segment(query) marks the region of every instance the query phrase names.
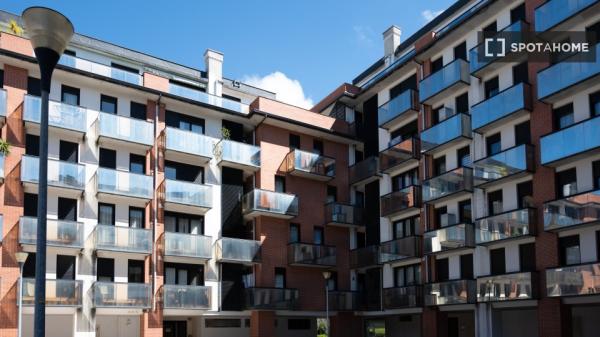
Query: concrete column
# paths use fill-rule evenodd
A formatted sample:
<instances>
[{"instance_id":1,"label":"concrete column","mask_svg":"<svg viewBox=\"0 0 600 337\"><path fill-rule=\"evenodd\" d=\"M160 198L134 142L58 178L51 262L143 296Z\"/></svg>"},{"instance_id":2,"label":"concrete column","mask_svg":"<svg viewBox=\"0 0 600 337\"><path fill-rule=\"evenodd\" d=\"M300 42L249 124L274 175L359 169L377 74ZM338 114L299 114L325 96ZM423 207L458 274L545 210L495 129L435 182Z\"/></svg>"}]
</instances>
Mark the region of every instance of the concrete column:
<instances>
[{"instance_id":1,"label":"concrete column","mask_svg":"<svg viewBox=\"0 0 600 337\"><path fill-rule=\"evenodd\" d=\"M208 74L207 93L217 96L222 96L222 92L223 78L222 73L223 57L223 53L209 49L207 49L204 55L205 61L205 68Z\"/></svg>"},{"instance_id":2,"label":"concrete column","mask_svg":"<svg viewBox=\"0 0 600 337\"><path fill-rule=\"evenodd\" d=\"M251 316L250 337L275 337L275 326L274 322L275 318L275 313L272 311L252 311Z\"/></svg>"}]
</instances>

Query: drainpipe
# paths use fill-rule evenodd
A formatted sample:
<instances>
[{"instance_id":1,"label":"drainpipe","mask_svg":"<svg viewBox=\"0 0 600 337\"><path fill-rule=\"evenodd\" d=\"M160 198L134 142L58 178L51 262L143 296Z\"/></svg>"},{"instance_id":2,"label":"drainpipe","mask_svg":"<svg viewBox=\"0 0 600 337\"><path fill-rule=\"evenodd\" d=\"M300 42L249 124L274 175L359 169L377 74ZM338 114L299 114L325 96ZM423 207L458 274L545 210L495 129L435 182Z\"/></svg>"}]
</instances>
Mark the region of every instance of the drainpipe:
<instances>
[{"instance_id":1,"label":"drainpipe","mask_svg":"<svg viewBox=\"0 0 600 337\"><path fill-rule=\"evenodd\" d=\"M154 172L153 187L155 196L153 202L153 217L152 236L152 240L154 248L154 253L152 259L152 269L153 273L152 282L152 292L153 298L152 307L152 311L156 311L156 284L157 270L156 272L157 264L157 253L158 251L156 243L156 227L158 218L157 214L159 202L158 200L157 185L158 160L159 150L157 144L154 147ZM162 93L159 93L159 97L155 106L154 127L154 138L156 142L158 132L159 108L162 96Z\"/></svg>"}]
</instances>

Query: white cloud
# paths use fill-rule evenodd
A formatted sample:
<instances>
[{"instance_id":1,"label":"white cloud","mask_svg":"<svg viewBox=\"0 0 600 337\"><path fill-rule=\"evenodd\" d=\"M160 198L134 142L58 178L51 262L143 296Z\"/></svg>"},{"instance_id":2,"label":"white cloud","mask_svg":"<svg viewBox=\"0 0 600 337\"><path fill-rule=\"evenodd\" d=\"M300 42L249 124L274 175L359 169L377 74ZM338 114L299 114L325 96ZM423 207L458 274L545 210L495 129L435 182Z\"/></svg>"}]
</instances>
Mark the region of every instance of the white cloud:
<instances>
[{"instance_id":1,"label":"white cloud","mask_svg":"<svg viewBox=\"0 0 600 337\"><path fill-rule=\"evenodd\" d=\"M353 26L353 32L354 30L356 40L361 44L370 45L373 43L373 35L374 37L373 30L368 26L363 26L357 25L359 26Z\"/></svg>"},{"instance_id":2,"label":"white cloud","mask_svg":"<svg viewBox=\"0 0 600 337\"><path fill-rule=\"evenodd\" d=\"M262 77L257 75L245 76L243 77L242 82L257 87L276 93L277 100L307 109L310 109L314 104L313 100L305 95L304 91L301 84L298 80L292 79L288 77L283 73L279 71L274 72Z\"/></svg>"},{"instance_id":3,"label":"white cloud","mask_svg":"<svg viewBox=\"0 0 600 337\"><path fill-rule=\"evenodd\" d=\"M424 20L428 22L432 20L444 11L442 10L435 11L427 9L429 10L423 10L421 14Z\"/></svg>"}]
</instances>

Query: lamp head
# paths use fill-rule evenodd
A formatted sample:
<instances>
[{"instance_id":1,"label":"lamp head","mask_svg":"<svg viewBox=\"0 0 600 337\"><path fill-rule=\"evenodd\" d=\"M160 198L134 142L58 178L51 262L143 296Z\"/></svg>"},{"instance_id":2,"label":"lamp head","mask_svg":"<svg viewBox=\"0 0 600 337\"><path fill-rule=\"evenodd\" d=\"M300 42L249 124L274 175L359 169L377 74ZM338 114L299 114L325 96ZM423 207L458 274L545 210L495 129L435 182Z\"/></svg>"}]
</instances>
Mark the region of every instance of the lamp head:
<instances>
[{"instance_id":1,"label":"lamp head","mask_svg":"<svg viewBox=\"0 0 600 337\"><path fill-rule=\"evenodd\" d=\"M16 261L20 264L24 264L26 261L28 257L28 253L26 252L20 251L15 253L15 257Z\"/></svg>"},{"instance_id":2,"label":"lamp head","mask_svg":"<svg viewBox=\"0 0 600 337\"><path fill-rule=\"evenodd\" d=\"M322 274L325 280L326 280L330 279L331 275L331 272L329 271L323 271Z\"/></svg>"},{"instance_id":3,"label":"lamp head","mask_svg":"<svg viewBox=\"0 0 600 337\"><path fill-rule=\"evenodd\" d=\"M35 6L27 8L23 11L22 16L28 36L34 49L43 48L50 49L60 56L66 48L74 33L74 29L72 23L65 16L58 12L48 8Z\"/></svg>"}]
</instances>

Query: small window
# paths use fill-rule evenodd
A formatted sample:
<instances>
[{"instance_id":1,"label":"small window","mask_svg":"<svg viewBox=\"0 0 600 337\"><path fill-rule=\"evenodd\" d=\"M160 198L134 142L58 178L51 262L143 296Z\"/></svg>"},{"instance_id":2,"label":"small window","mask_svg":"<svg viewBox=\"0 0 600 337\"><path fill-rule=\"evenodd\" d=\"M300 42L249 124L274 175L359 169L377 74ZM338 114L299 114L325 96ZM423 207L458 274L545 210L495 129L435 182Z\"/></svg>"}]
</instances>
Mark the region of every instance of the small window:
<instances>
[{"instance_id":1,"label":"small window","mask_svg":"<svg viewBox=\"0 0 600 337\"><path fill-rule=\"evenodd\" d=\"M32 77L28 77L27 88L27 93L28 95L37 96L41 96L41 83L40 79Z\"/></svg>"},{"instance_id":2,"label":"small window","mask_svg":"<svg viewBox=\"0 0 600 337\"><path fill-rule=\"evenodd\" d=\"M438 282L443 282L449 280L449 262L448 258L444 258L440 259L437 259L435 264L436 268L436 278Z\"/></svg>"},{"instance_id":3,"label":"small window","mask_svg":"<svg viewBox=\"0 0 600 337\"><path fill-rule=\"evenodd\" d=\"M77 163L78 161L78 143L71 142L60 140L59 147L59 160L64 161L72 163Z\"/></svg>"},{"instance_id":4,"label":"small window","mask_svg":"<svg viewBox=\"0 0 600 337\"><path fill-rule=\"evenodd\" d=\"M592 163L593 181L595 191L600 189L600 160L597 160Z\"/></svg>"},{"instance_id":5,"label":"small window","mask_svg":"<svg viewBox=\"0 0 600 337\"><path fill-rule=\"evenodd\" d=\"M460 95L455 98L455 107L456 113L463 113L468 114L469 110L469 105L468 92L464 92L466 93Z\"/></svg>"},{"instance_id":6,"label":"small window","mask_svg":"<svg viewBox=\"0 0 600 337\"><path fill-rule=\"evenodd\" d=\"M420 216L415 216L417 217L413 217L399 220L394 222L393 225L394 230L393 235L393 239L400 239L406 237L417 235L418 231L420 227Z\"/></svg>"},{"instance_id":7,"label":"small window","mask_svg":"<svg viewBox=\"0 0 600 337\"><path fill-rule=\"evenodd\" d=\"M590 115L591 117L596 116L600 116L600 91L596 92L589 95Z\"/></svg>"},{"instance_id":8,"label":"small window","mask_svg":"<svg viewBox=\"0 0 600 337\"><path fill-rule=\"evenodd\" d=\"M24 200L23 204L24 212L24 216L31 217L37 217L37 211L38 195L36 194L28 193L24 193Z\"/></svg>"},{"instance_id":9,"label":"small window","mask_svg":"<svg viewBox=\"0 0 600 337\"><path fill-rule=\"evenodd\" d=\"M525 121L525 122L515 125L515 140L516 146L524 144L530 144L531 142L530 121Z\"/></svg>"},{"instance_id":10,"label":"small window","mask_svg":"<svg viewBox=\"0 0 600 337\"><path fill-rule=\"evenodd\" d=\"M514 8L510 11L511 23L511 24L520 21L525 21L526 19L525 3L523 3L518 6Z\"/></svg>"},{"instance_id":11,"label":"small window","mask_svg":"<svg viewBox=\"0 0 600 337\"><path fill-rule=\"evenodd\" d=\"M572 168L561 172L556 172L556 186L557 190L556 193L559 198L563 198L572 195L577 194L577 178L576 169Z\"/></svg>"},{"instance_id":12,"label":"small window","mask_svg":"<svg viewBox=\"0 0 600 337\"><path fill-rule=\"evenodd\" d=\"M35 253L29 253L25 262L23 266L23 272L22 274L23 278L33 278L35 277L36 255Z\"/></svg>"},{"instance_id":13,"label":"small window","mask_svg":"<svg viewBox=\"0 0 600 337\"><path fill-rule=\"evenodd\" d=\"M309 319L290 319L292 318L288 319L288 330L310 330L311 328L311 320Z\"/></svg>"},{"instance_id":14,"label":"small window","mask_svg":"<svg viewBox=\"0 0 600 337\"><path fill-rule=\"evenodd\" d=\"M458 45L454 47L454 59L456 60L458 59L467 60L467 52L466 41L464 41Z\"/></svg>"},{"instance_id":15,"label":"small window","mask_svg":"<svg viewBox=\"0 0 600 337\"><path fill-rule=\"evenodd\" d=\"M499 90L499 81L498 77L495 77L491 79L486 81L485 80L484 87L485 98L488 99L498 94Z\"/></svg>"},{"instance_id":16,"label":"small window","mask_svg":"<svg viewBox=\"0 0 600 337\"><path fill-rule=\"evenodd\" d=\"M490 267L492 275L501 275L506 273L506 269L505 248L499 248L497 249L490 249L489 254L490 252Z\"/></svg>"},{"instance_id":17,"label":"small window","mask_svg":"<svg viewBox=\"0 0 600 337\"><path fill-rule=\"evenodd\" d=\"M286 269L277 267L275 269L275 288L286 288Z\"/></svg>"},{"instance_id":18,"label":"small window","mask_svg":"<svg viewBox=\"0 0 600 337\"><path fill-rule=\"evenodd\" d=\"M73 199L58 197L58 209L57 216L59 220L73 221L77 221L77 199Z\"/></svg>"},{"instance_id":19,"label":"small window","mask_svg":"<svg viewBox=\"0 0 600 337\"><path fill-rule=\"evenodd\" d=\"M458 203L459 217L459 222L462 223L471 223L472 221L472 212L471 201L472 200L468 199L462 201Z\"/></svg>"},{"instance_id":20,"label":"small window","mask_svg":"<svg viewBox=\"0 0 600 337\"><path fill-rule=\"evenodd\" d=\"M25 151L26 149L26 154L30 156L39 156L39 137L38 135L26 134L26 146Z\"/></svg>"},{"instance_id":21,"label":"small window","mask_svg":"<svg viewBox=\"0 0 600 337\"><path fill-rule=\"evenodd\" d=\"M131 101L130 106L130 117L133 118L142 120L146 120L147 118L147 106L144 104L139 103Z\"/></svg>"},{"instance_id":22,"label":"small window","mask_svg":"<svg viewBox=\"0 0 600 337\"><path fill-rule=\"evenodd\" d=\"M442 157L435 158L433 162L434 174L434 176L438 176L445 172L446 172L446 160L445 156L440 156Z\"/></svg>"},{"instance_id":23,"label":"small window","mask_svg":"<svg viewBox=\"0 0 600 337\"><path fill-rule=\"evenodd\" d=\"M473 279L473 254L466 254L460 256L461 279Z\"/></svg>"},{"instance_id":24,"label":"small window","mask_svg":"<svg viewBox=\"0 0 600 337\"><path fill-rule=\"evenodd\" d=\"M560 260L561 265L572 265L581 263L580 244L579 235L572 235L574 236L561 237L559 238Z\"/></svg>"},{"instance_id":25,"label":"small window","mask_svg":"<svg viewBox=\"0 0 600 337\"><path fill-rule=\"evenodd\" d=\"M456 219L451 219L447 216L445 216L447 213L447 208L448 207L444 206L443 207L435 208L435 216L436 224L437 228L439 228L454 224L457 221L452 221ZM443 219L443 218L448 219L448 221L444 220ZM428 228L431 229L435 229L433 228Z\"/></svg>"},{"instance_id":26,"label":"small window","mask_svg":"<svg viewBox=\"0 0 600 337\"><path fill-rule=\"evenodd\" d=\"M313 234L313 243L317 245L323 245L325 240L324 239L324 231L323 227L314 227Z\"/></svg>"},{"instance_id":27,"label":"small window","mask_svg":"<svg viewBox=\"0 0 600 337\"><path fill-rule=\"evenodd\" d=\"M421 283L421 278L420 267L419 263L414 265L405 266L399 267L394 267L394 281L395 287L402 287L415 285Z\"/></svg>"},{"instance_id":28,"label":"small window","mask_svg":"<svg viewBox=\"0 0 600 337\"><path fill-rule=\"evenodd\" d=\"M115 224L115 205L111 204L99 203L98 206L98 224L103 225L110 225L114 226Z\"/></svg>"},{"instance_id":29,"label":"small window","mask_svg":"<svg viewBox=\"0 0 600 337\"><path fill-rule=\"evenodd\" d=\"M107 113L113 114L117 114L117 98L102 94L101 97L100 107L100 111Z\"/></svg>"},{"instance_id":30,"label":"small window","mask_svg":"<svg viewBox=\"0 0 600 337\"><path fill-rule=\"evenodd\" d=\"M146 159L145 156L134 154L130 154L130 164L129 171L133 173L141 174L145 174Z\"/></svg>"},{"instance_id":31,"label":"small window","mask_svg":"<svg viewBox=\"0 0 600 337\"><path fill-rule=\"evenodd\" d=\"M486 146L487 156L491 156L501 152L501 134L497 133L486 138Z\"/></svg>"},{"instance_id":32,"label":"small window","mask_svg":"<svg viewBox=\"0 0 600 337\"><path fill-rule=\"evenodd\" d=\"M528 62L524 62L514 66L513 67L512 71L513 75L513 84L516 85L522 83L529 83L528 66Z\"/></svg>"},{"instance_id":33,"label":"small window","mask_svg":"<svg viewBox=\"0 0 600 337\"><path fill-rule=\"evenodd\" d=\"M144 263L146 263L142 260L128 260L128 283L144 283Z\"/></svg>"},{"instance_id":34,"label":"small window","mask_svg":"<svg viewBox=\"0 0 600 337\"><path fill-rule=\"evenodd\" d=\"M443 57L439 57L431 62L431 74L435 73L443 68Z\"/></svg>"},{"instance_id":35,"label":"small window","mask_svg":"<svg viewBox=\"0 0 600 337\"><path fill-rule=\"evenodd\" d=\"M56 255L56 278L62 280L75 280L75 273L76 257L67 255ZM68 287L64 288L59 287L55 290L58 292L62 292L66 297L69 291Z\"/></svg>"},{"instance_id":36,"label":"small window","mask_svg":"<svg viewBox=\"0 0 600 337\"><path fill-rule=\"evenodd\" d=\"M410 170L392 177L391 179L392 187L392 191L395 192L401 190L410 186L417 185L418 183L418 169L417 168Z\"/></svg>"},{"instance_id":37,"label":"small window","mask_svg":"<svg viewBox=\"0 0 600 337\"><path fill-rule=\"evenodd\" d=\"M327 192L326 203L330 203L338 201L337 200L337 187L335 186L328 185L327 188Z\"/></svg>"},{"instance_id":38,"label":"small window","mask_svg":"<svg viewBox=\"0 0 600 337\"><path fill-rule=\"evenodd\" d=\"M299 135L291 134L289 136L289 145L290 149L300 149L300 137Z\"/></svg>"},{"instance_id":39,"label":"small window","mask_svg":"<svg viewBox=\"0 0 600 337\"><path fill-rule=\"evenodd\" d=\"M296 223L291 223L289 229L289 242L292 243L296 243L301 241L300 229L300 225Z\"/></svg>"},{"instance_id":40,"label":"small window","mask_svg":"<svg viewBox=\"0 0 600 337\"><path fill-rule=\"evenodd\" d=\"M457 158L459 167L470 167L472 163L471 162L470 152L470 148L468 145L464 147L457 150Z\"/></svg>"},{"instance_id":41,"label":"small window","mask_svg":"<svg viewBox=\"0 0 600 337\"><path fill-rule=\"evenodd\" d=\"M553 116L554 130L557 131L567 127L574 124L574 118L573 105L574 104L570 103L563 106L553 109Z\"/></svg>"},{"instance_id":42,"label":"small window","mask_svg":"<svg viewBox=\"0 0 600 337\"><path fill-rule=\"evenodd\" d=\"M286 192L286 181L285 176L274 175L275 183L275 192L284 193Z\"/></svg>"},{"instance_id":43,"label":"small window","mask_svg":"<svg viewBox=\"0 0 600 337\"><path fill-rule=\"evenodd\" d=\"M364 160L364 153L362 151L358 150L355 149L354 151L355 159L355 163L362 162L360 161Z\"/></svg>"},{"instance_id":44,"label":"small window","mask_svg":"<svg viewBox=\"0 0 600 337\"><path fill-rule=\"evenodd\" d=\"M80 89L64 85L62 85L61 90L61 102L72 105L79 106L80 104Z\"/></svg>"},{"instance_id":45,"label":"small window","mask_svg":"<svg viewBox=\"0 0 600 337\"><path fill-rule=\"evenodd\" d=\"M488 192L487 196L488 202L488 215L495 215L503 212L503 200L502 189L491 192Z\"/></svg>"},{"instance_id":46,"label":"small window","mask_svg":"<svg viewBox=\"0 0 600 337\"><path fill-rule=\"evenodd\" d=\"M96 266L97 272L97 280L101 282L114 282L114 259L110 258L97 258Z\"/></svg>"},{"instance_id":47,"label":"small window","mask_svg":"<svg viewBox=\"0 0 600 337\"><path fill-rule=\"evenodd\" d=\"M535 247L535 243L528 243L519 245L519 250L520 272L531 272L536 270L536 262L535 255L536 257Z\"/></svg>"},{"instance_id":48,"label":"small window","mask_svg":"<svg viewBox=\"0 0 600 337\"><path fill-rule=\"evenodd\" d=\"M145 226L145 211L143 208L133 207L129 207L129 227L134 228L144 228Z\"/></svg>"},{"instance_id":49,"label":"small window","mask_svg":"<svg viewBox=\"0 0 600 337\"><path fill-rule=\"evenodd\" d=\"M204 321L205 328L240 328L241 326L241 320L239 319L224 319L210 318L206 318Z\"/></svg>"},{"instance_id":50,"label":"small window","mask_svg":"<svg viewBox=\"0 0 600 337\"><path fill-rule=\"evenodd\" d=\"M319 140L314 140L313 143L313 153L320 154L318 155L323 155L324 151L324 149L323 142Z\"/></svg>"},{"instance_id":51,"label":"small window","mask_svg":"<svg viewBox=\"0 0 600 337\"><path fill-rule=\"evenodd\" d=\"M103 168L116 169L116 151L111 149L100 148L99 151L99 166Z\"/></svg>"},{"instance_id":52,"label":"small window","mask_svg":"<svg viewBox=\"0 0 600 337\"><path fill-rule=\"evenodd\" d=\"M517 199L519 209L526 208L534 206L533 201L533 185L532 181L528 181L517 184L517 193L518 201Z\"/></svg>"}]
</instances>

